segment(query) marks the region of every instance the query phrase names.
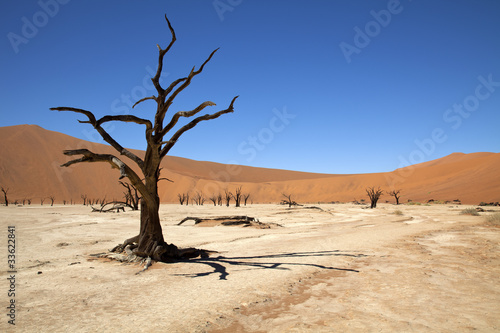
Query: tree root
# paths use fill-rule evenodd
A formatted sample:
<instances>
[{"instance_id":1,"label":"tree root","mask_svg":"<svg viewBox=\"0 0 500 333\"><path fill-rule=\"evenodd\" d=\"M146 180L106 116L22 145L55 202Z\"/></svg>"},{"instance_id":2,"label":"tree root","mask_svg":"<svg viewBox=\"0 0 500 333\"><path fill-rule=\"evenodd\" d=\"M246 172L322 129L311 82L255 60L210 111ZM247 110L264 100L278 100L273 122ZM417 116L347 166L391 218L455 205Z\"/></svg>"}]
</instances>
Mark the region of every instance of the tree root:
<instances>
[{"instance_id":1,"label":"tree root","mask_svg":"<svg viewBox=\"0 0 500 333\"><path fill-rule=\"evenodd\" d=\"M126 264L135 263L144 264L143 269L136 273L136 275L145 271L152 266L154 262L160 262L169 263L196 258L207 258L212 254L218 252L201 249L191 248L179 249L176 245L164 243L160 245L156 245L154 251L148 255L147 253L138 253L138 243L139 236L135 236L124 241L124 243L116 246L107 253L103 253L91 254L90 256L115 260Z\"/></svg>"}]
</instances>

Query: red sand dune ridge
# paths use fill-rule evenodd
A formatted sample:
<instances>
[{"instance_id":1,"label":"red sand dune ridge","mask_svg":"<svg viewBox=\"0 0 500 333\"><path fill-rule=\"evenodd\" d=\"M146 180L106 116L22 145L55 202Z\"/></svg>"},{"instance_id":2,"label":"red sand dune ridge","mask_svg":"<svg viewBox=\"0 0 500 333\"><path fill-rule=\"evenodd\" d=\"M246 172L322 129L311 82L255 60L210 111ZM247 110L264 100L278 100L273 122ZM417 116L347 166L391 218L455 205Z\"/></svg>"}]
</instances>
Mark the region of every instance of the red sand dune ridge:
<instances>
[{"instance_id":1,"label":"red sand dune ridge","mask_svg":"<svg viewBox=\"0 0 500 333\"><path fill-rule=\"evenodd\" d=\"M174 181L173 183L162 181L159 188L161 202L177 202L177 193L201 191L205 196L242 186L244 193L250 193L252 202L258 203L279 202L282 198L282 193L289 193L296 202L344 202L367 199L365 189L369 186L380 187L385 190L401 189L401 202L413 201L424 202L430 199L445 201L458 199L465 204L477 204L481 202L500 202L500 153L455 153L439 159L385 173L346 175L322 174L221 164L169 156L164 159L162 176ZM54 196L59 204L64 200L82 203L81 195L86 195L90 198L122 199L124 189L118 182L118 172L104 163L92 163L78 164L65 169L59 166L70 159L61 153L66 149L86 148L99 153L114 153L114 148L105 145L92 143L56 132L49 131L35 125L0 127L0 185L9 188L9 200L32 199L32 204L40 204L40 198ZM380 200L394 202L394 198L385 193ZM140 156L144 153L136 151Z\"/></svg>"}]
</instances>

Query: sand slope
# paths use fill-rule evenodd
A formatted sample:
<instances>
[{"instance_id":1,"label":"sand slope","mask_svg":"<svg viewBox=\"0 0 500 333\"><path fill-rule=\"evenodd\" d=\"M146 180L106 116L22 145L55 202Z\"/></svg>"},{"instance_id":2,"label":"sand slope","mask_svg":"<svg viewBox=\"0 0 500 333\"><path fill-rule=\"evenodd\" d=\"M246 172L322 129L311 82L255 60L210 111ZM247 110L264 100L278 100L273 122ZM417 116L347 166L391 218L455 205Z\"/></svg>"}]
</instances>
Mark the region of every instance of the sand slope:
<instances>
[{"instance_id":1,"label":"sand slope","mask_svg":"<svg viewBox=\"0 0 500 333\"><path fill-rule=\"evenodd\" d=\"M332 175L230 165L211 162L204 162L169 156L164 160L162 176L171 179L174 183L164 182L160 183L160 197L163 202L176 202L178 193L201 191L206 196L243 185L243 192L250 193L252 202L280 202L282 192L291 193L297 202L315 202L348 201L366 199L365 187L378 186L386 190L402 189L402 201L452 200L459 199L464 203L475 204L481 202L500 201L500 153L484 153L466 154L456 153L440 159L385 173L350 175ZM10 200L29 198L38 205L41 199L53 195L60 204L63 200L81 202L81 194L93 198L122 199L123 189L118 183L118 173L105 164L79 164L66 169L59 166L70 159L62 154L62 150L84 148L101 153L114 153L114 148L77 139L60 133L49 131L35 125L0 127L0 185L8 187ZM380 202L395 201L391 196L384 195Z\"/></svg>"}]
</instances>

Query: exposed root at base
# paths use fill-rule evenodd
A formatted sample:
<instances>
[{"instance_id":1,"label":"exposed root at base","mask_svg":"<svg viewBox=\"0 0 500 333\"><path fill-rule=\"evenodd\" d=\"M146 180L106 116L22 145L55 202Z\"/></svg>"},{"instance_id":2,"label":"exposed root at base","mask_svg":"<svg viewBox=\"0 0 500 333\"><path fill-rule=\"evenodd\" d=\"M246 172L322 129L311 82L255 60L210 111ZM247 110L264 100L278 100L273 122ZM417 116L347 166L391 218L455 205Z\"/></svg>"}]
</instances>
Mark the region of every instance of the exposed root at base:
<instances>
[{"instance_id":1,"label":"exposed root at base","mask_svg":"<svg viewBox=\"0 0 500 333\"><path fill-rule=\"evenodd\" d=\"M201 258L207 258L212 254L217 253L216 251L212 251L201 249L192 248L178 249L174 244L166 245L169 251L160 251L163 255L159 258L154 258L151 256L142 256L136 252L138 245L135 243L136 237L127 240L122 244L117 245L107 253L90 254L91 257L104 258L114 260L127 264L134 263L139 263L140 265L144 265L143 269L137 272L136 275L145 271L152 266L154 262L158 262L171 263L200 257Z\"/></svg>"}]
</instances>

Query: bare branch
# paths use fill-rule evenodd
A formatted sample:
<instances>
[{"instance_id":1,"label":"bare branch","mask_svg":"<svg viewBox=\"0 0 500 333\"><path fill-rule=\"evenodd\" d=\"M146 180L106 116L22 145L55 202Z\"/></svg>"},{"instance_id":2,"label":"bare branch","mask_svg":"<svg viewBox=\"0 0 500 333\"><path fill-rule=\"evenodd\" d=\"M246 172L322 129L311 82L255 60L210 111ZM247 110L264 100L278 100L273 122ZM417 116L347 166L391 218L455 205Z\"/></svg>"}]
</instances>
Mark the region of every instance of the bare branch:
<instances>
[{"instance_id":1,"label":"bare branch","mask_svg":"<svg viewBox=\"0 0 500 333\"><path fill-rule=\"evenodd\" d=\"M163 59L165 55L170 49L175 42L176 41L176 37L175 32L171 24L166 15L165 14L165 18L172 36L172 38L169 44L166 49L162 49L158 44L157 46L159 50L158 65L157 71L154 77L151 79L154 85L158 92L159 96L163 95L164 91L159 82L163 66Z\"/></svg>"},{"instance_id":2,"label":"bare branch","mask_svg":"<svg viewBox=\"0 0 500 333\"><path fill-rule=\"evenodd\" d=\"M185 77L184 78L180 78L172 82L166 90L165 88L164 95L165 96L167 96L178 84L187 80L189 78ZM167 107L168 109L168 106Z\"/></svg>"},{"instance_id":3,"label":"bare branch","mask_svg":"<svg viewBox=\"0 0 500 333\"><path fill-rule=\"evenodd\" d=\"M207 120L215 119L224 114L228 113L232 113L234 110L233 105L238 96L235 96L231 102L228 108L213 114L207 114L203 116L199 116L187 124L182 127L171 137L169 141L167 141L165 145L161 151L160 156L164 157L168 152L175 144L181 135L190 129L196 126L199 122Z\"/></svg>"},{"instance_id":4,"label":"bare branch","mask_svg":"<svg viewBox=\"0 0 500 333\"><path fill-rule=\"evenodd\" d=\"M188 86L189 86L193 77L199 74L203 71L204 67L211 59L215 53L218 49L219 48L215 49L203 63L198 70L197 69L196 71L194 66L191 71L187 77L186 78L178 79L177 81L183 80L183 84L175 90L165 103L165 105L170 105L177 95Z\"/></svg>"},{"instance_id":5,"label":"bare branch","mask_svg":"<svg viewBox=\"0 0 500 333\"><path fill-rule=\"evenodd\" d=\"M152 125L150 120L144 119L131 115L116 115L114 116L108 115L101 118L96 122L97 126L99 126L103 123L111 121L133 122L134 123L145 125L147 129L152 129Z\"/></svg>"},{"instance_id":6,"label":"bare branch","mask_svg":"<svg viewBox=\"0 0 500 333\"><path fill-rule=\"evenodd\" d=\"M147 120L143 119L133 116L129 115L119 116L106 116L97 121L95 117L92 112L85 110L76 108L68 107L56 107L54 108L50 108L50 110L57 111L69 111L83 114L87 116L89 120L87 121L79 121L82 123L89 123L96 129L103 139L107 142L121 154L131 159L143 170L144 166L143 160L128 150L124 148L115 140L101 127L101 123L108 121L116 120L123 121L130 121L146 125L148 129L151 129L151 123ZM124 117L121 119L117 118Z\"/></svg>"},{"instance_id":7,"label":"bare branch","mask_svg":"<svg viewBox=\"0 0 500 333\"><path fill-rule=\"evenodd\" d=\"M199 105L198 107L191 111L180 111L175 114L172 118L168 125L160 132L160 137L162 137L168 133L177 123L180 117L190 117L195 115L204 109L205 107L210 106L215 106L216 104L210 101L206 101Z\"/></svg>"},{"instance_id":8,"label":"bare branch","mask_svg":"<svg viewBox=\"0 0 500 333\"><path fill-rule=\"evenodd\" d=\"M92 152L87 149L78 149L76 150L65 150L63 153L68 156L83 155L81 158L75 159L67 162L61 165L63 167L67 167L74 164L84 162L108 162L112 167L120 170L120 179L127 177L135 188L145 197L152 196L147 190L140 178L131 168L118 158L116 156L109 154L97 154Z\"/></svg>"},{"instance_id":9,"label":"bare branch","mask_svg":"<svg viewBox=\"0 0 500 333\"><path fill-rule=\"evenodd\" d=\"M155 117L155 130L158 131L162 125L165 115L169 107L178 94L188 86L189 86L193 77L199 74L203 71L204 67L211 59L215 53L218 49L217 47L202 64L197 71L194 66L191 71L187 77L179 79L173 82L169 87L170 90L179 83L184 82L167 98L169 99L164 100L168 94L165 94L166 90L162 90L162 94L159 94L159 97L162 96L163 100L159 98L157 101L161 107L158 111Z\"/></svg>"},{"instance_id":10,"label":"bare branch","mask_svg":"<svg viewBox=\"0 0 500 333\"><path fill-rule=\"evenodd\" d=\"M135 103L132 107L133 108L140 103L144 101L149 100L151 99L156 101L156 99L157 101L156 96L148 96L150 97L146 97L141 99Z\"/></svg>"}]
</instances>

